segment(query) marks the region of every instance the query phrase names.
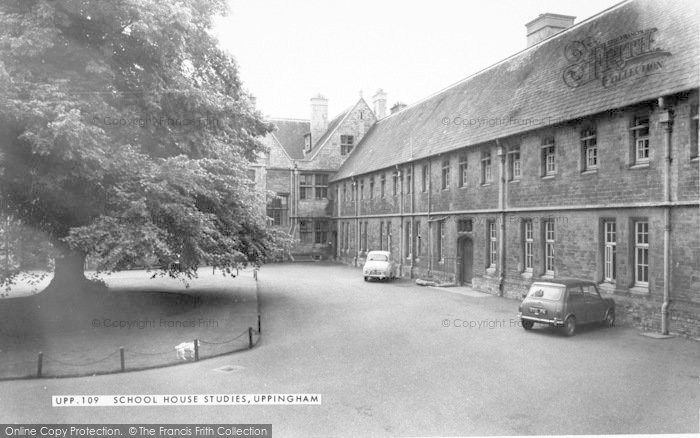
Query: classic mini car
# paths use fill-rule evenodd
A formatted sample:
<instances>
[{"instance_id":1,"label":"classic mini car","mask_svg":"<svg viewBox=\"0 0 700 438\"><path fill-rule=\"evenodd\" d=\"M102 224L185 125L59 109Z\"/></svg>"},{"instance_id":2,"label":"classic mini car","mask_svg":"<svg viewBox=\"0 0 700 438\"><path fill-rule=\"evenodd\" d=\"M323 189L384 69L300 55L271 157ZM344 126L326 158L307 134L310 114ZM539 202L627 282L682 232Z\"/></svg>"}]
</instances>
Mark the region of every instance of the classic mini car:
<instances>
[{"instance_id":1,"label":"classic mini car","mask_svg":"<svg viewBox=\"0 0 700 438\"><path fill-rule=\"evenodd\" d=\"M595 283L590 281L569 279L559 279L549 282L534 282L519 307L519 317L525 330L532 330L534 323L546 324L555 327L561 327L565 335L570 336L574 335L577 326L586 323L602 322L609 326L614 326L615 320L615 303L613 299L601 297Z\"/></svg>"},{"instance_id":2,"label":"classic mini car","mask_svg":"<svg viewBox=\"0 0 700 438\"><path fill-rule=\"evenodd\" d=\"M370 251L367 255L366 261L363 267L364 280L367 281L371 278L375 278L380 280L385 279L394 279L396 276L396 266L391 260L391 256L389 251Z\"/></svg>"}]
</instances>

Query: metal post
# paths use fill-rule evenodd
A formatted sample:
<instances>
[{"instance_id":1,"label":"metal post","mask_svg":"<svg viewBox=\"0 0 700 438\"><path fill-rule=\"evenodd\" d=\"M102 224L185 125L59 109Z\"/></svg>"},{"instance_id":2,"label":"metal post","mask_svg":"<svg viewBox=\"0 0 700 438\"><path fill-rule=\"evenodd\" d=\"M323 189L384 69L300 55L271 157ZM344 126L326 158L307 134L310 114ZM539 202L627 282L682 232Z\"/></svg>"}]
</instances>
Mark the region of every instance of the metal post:
<instances>
[{"instance_id":1,"label":"metal post","mask_svg":"<svg viewBox=\"0 0 700 438\"><path fill-rule=\"evenodd\" d=\"M258 330L258 334L262 333L261 332L261 316L259 313L257 316Z\"/></svg>"},{"instance_id":2,"label":"metal post","mask_svg":"<svg viewBox=\"0 0 700 438\"><path fill-rule=\"evenodd\" d=\"M197 339L195 339L194 342L194 359L195 361L199 361L199 344Z\"/></svg>"},{"instance_id":3,"label":"metal post","mask_svg":"<svg viewBox=\"0 0 700 438\"><path fill-rule=\"evenodd\" d=\"M120 348L120 359L121 371L124 372L125 370L125 361L124 348L122 345Z\"/></svg>"},{"instance_id":4,"label":"metal post","mask_svg":"<svg viewBox=\"0 0 700 438\"><path fill-rule=\"evenodd\" d=\"M253 331L252 327L249 327L248 331L249 337L249 349L252 349L253 347Z\"/></svg>"},{"instance_id":5,"label":"metal post","mask_svg":"<svg viewBox=\"0 0 700 438\"><path fill-rule=\"evenodd\" d=\"M37 376L39 378L43 377L42 376L43 360L43 353L39 351L38 356Z\"/></svg>"}]
</instances>

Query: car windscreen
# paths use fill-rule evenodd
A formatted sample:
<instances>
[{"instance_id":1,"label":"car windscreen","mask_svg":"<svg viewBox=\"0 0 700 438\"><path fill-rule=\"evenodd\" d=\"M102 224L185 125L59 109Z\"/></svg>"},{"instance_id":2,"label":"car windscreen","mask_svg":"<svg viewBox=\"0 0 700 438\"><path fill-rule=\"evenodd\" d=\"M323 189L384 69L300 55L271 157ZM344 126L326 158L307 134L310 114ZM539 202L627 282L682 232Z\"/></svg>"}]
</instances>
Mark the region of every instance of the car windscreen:
<instances>
[{"instance_id":1,"label":"car windscreen","mask_svg":"<svg viewBox=\"0 0 700 438\"><path fill-rule=\"evenodd\" d=\"M558 286L540 285L536 284L531 287L531 288L526 298L533 298L556 301L556 300L560 300L564 289Z\"/></svg>"},{"instance_id":2,"label":"car windscreen","mask_svg":"<svg viewBox=\"0 0 700 438\"><path fill-rule=\"evenodd\" d=\"M367 261L388 261L388 257L386 255L380 254L370 254Z\"/></svg>"}]
</instances>

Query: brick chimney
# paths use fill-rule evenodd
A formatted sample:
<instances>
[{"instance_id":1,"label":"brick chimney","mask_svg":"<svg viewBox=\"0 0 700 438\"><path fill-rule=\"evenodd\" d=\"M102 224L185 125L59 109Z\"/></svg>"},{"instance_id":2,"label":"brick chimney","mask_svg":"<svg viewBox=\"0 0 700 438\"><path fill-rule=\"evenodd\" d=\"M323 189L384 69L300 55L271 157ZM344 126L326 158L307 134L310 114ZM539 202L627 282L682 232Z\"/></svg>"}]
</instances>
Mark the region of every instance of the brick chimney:
<instances>
[{"instance_id":1,"label":"brick chimney","mask_svg":"<svg viewBox=\"0 0 700 438\"><path fill-rule=\"evenodd\" d=\"M310 99L311 107L310 129L311 133L311 141L314 146L328 129L328 99L319 94Z\"/></svg>"},{"instance_id":2,"label":"brick chimney","mask_svg":"<svg viewBox=\"0 0 700 438\"><path fill-rule=\"evenodd\" d=\"M530 47L572 26L576 17L551 13L545 13L539 15L537 18L525 24L527 30L526 34L527 38L527 47Z\"/></svg>"},{"instance_id":3,"label":"brick chimney","mask_svg":"<svg viewBox=\"0 0 700 438\"><path fill-rule=\"evenodd\" d=\"M397 102L390 108L391 114L394 114L400 111L407 106L407 105L401 102Z\"/></svg>"},{"instance_id":4,"label":"brick chimney","mask_svg":"<svg viewBox=\"0 0 700 438\"><path fill-rule=\"evenodd\" d=\"M373 96L373 107L375 115L378 120L385 118L387 115L387 93L380 88Z\"/></svg>"}]
</instances>

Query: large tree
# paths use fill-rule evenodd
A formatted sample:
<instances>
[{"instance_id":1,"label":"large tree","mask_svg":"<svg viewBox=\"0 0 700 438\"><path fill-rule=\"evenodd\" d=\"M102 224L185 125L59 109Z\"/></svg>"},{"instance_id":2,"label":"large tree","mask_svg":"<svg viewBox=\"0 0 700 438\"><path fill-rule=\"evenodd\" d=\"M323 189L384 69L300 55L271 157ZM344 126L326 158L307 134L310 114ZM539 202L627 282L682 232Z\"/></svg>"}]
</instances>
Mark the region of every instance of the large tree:
<instances>
[{"instance_id":1,"label":"large tree","mask_svg":"<svg viewBox=\"0 0 700 438\"><path fill-rule=\"evenodd\" d=\"M247 165L263 150L259 138L270 130L241 84L235 61L219 48L212 31L214 17L227 13L225 0L2 0L0 7L0 199L5 210L26 225L47 234L62 256L56 262L54 286L84 279L83 266L87 254L97 257L103 270L116 270L151 257L173 275L176 260L186 276L199 266L210 265L225 269L240 263L260 263L271 253L277 242L265 226L264 198L254 191L246 174Z\"/></svg>"}]
</instances>

